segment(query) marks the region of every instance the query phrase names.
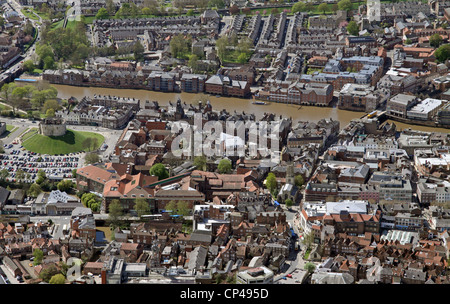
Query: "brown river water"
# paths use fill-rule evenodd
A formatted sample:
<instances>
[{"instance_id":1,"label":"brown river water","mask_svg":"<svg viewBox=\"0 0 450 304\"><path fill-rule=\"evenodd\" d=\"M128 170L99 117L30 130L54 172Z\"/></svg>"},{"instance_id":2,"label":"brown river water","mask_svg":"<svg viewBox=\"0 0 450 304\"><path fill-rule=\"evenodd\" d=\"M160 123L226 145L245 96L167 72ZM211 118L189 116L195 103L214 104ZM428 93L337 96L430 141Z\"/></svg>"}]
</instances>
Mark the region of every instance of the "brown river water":
<instances>
[{"instance_id":1,"label":"brown river water","mask_svg":"<svg viewBox=\"0 0 450 304\"><path fill-rule=\"evenodd\" d=\"M340 121L341 128L347 125L352 119L362 117L366 113L341 110L336 108L327 107L302 106L277 103L272 102L265 105L254 105L252 99L244 99L228 97L221 97L206 95L209 99L214 110L220 110L225 109L231 113L235 110L238 112L254 113L257 118L261 118L266 113L272 113L286 117L290 117L295 121L311 121L316 122L323 118L329 118ZM110 95L135 98L142 100L158 101L161 106L168 105L169 101L174 102L179 98L187 104L199 102L199 94L189 93L167 93L143 90L125 89L116 89L93 87L81 87L52 84L58 91L58 98L67 99L73 97L80 99L85 96L102 95ZM450 129L427 127L395 122L399 130L410 128L416 130L442 132L448 133Z\"/></svg>"}]
</instances>

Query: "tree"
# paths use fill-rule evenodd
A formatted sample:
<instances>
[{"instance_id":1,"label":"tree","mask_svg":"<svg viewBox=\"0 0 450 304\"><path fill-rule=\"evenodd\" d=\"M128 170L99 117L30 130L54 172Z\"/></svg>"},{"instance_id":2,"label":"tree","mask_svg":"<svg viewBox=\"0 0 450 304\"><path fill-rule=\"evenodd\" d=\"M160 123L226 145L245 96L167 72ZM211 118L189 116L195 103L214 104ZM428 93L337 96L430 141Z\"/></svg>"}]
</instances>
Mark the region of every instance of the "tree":
<instances>
[{"instance_id":1,"label":"tree","mask_svg":"<svg viewBox=\"0 0 450 304\"><path fill-rule=\"evenodd\" d=\"M248 37L244 37L237 43L236 48L238 52L246 54L247 57L250 57L251 53L251 48L253 47L253 43L251 39Z\"/></svg>"},{"instance_id":2,"label":"tree","mask_svg":"<svg viewBox=\"0 0 450 304\"><path fill-rule=\"evenodd\" d=\"M293 13L300 12L304 12L305 10L305 3L300 1L296 3L292 6L291 11Z\"/></svg>"},{"instance_id":3,"label":"tree","mask_svg":"<svg viewBox=\"0 0 450 304\"><path fill-rule=\"evenodd\" d=\"M324 3L320 3L322 4L319 4L317 10L323 12L324 15L325 13L328 9L328 4Z\"/></svg>"},{"instance_id":4,"label":"tree","mask_svg":"<svg viewBox=\"0 0 450 304\"><path fill-rule=\"evenodd\" d=\"M190 53L191 43L192 43L190 38L186 39L183 35L179 34L179 35L174 36L170 41L169 45L171 54L175 58L179 58L181 59L185 57Z\"/></svg>"},{"instance_id":5,"label":"tree","mask_svg":"<svg viewBox=\"0 0 450 304\"><path fill-rule=\"evenodd\" d=\"M305 5L305 11L308 12L312 11L314 8L314 4L313 6L312 2L306 2Z\"/></svg>"},{"instance_id":6,"label":"tree","mask_svg":"<svg viewBox=\"0 0 450 304\"><path fill-rule=\"evenodd\" d=\"M150 204L146 200L142 198L138 198L137 200L136 198L135 209L136 211L138 216L141 217L142 215L149 214L150 212Z\"/></svg>"},{"instance_id":7,"label":"tree","mask_svg":"<svg viewBox=\"0 0 450 304\"><path fill-rule=\"evenodd\" d=\"M179 201L177 204L177 214L184 216L186 216L190 214L190 210L186 201Z\"/></svg>"},{"instance_id":8,"label":"tree","mask_svg":"<svg viewBox=\"0 0 450 304\"><path fill-rule=\"evenodd\" d=\"M450 58L450 44L445 44L436 49L435 54L436 59L438 59L438 61L442 63L446 61L446 60Z\"/></svg>"},{"instance_id":9,"label":"tree","mask_svg":"<svg viewBox=\"0 0 450 304\"><path fill-rule=\"evenodd\" d=\"M186 16L194 16L194 12L193 9L189 9L186 14Z\"/></svg>"},{"instance_id":10,"label":"tree","mask_svg":"<svg viewBox=\"0 0 450 304\"><path fill-rule=\"evenodd\" d=\"M4 169L0 170L0 179L4 181L8 178L9 174L9 172L6 168L2 168Z\"/></svg>"},{"instance_id":11,"label":"tree","mask_svg":"<svg viewBox=\"0 0 450 304\"><path fill-rule=\"evenodd\" d=\"M167 211L171 211L172 214L176 214L177 212L177 202L174 200L170 200L172 201L168 201L170 202L166 204L165 209Z\"/></svg>"},{"instance_id":12,"label":"tree","mask_svg":"<svg viewBox=\"0 0 450 304\"><path fill-rule=\"evenodd\" d=\"M276 190L278 186L276 178L274 174L270 172L267 177L265 181L266 188L272 193L273 196L275 190Z\"/></svg>"},{"instance_id":13,"label":"tree","mask_svg":"<svg viewBox=\"0 0 450 304\"><path fill-rule=\"evenodd\" d=\"M15 107L14 105L12 92L13 92L17 85L16 84L12 82L13 83L5 83L1 88L1 96L6 103L12 105L13 107L13 111L15 114Z\"/></svg>"},{"instance_id":14,"label":"tree","mask_svg":"<svg viewBox=\"0 0 450 304\"><path fill-rule=\"evenodd\" d=\"M215 8L220 9L225 8L225 2L222 0L210 0L208 3L208 7L213 8Z\"/></svg>"},{"instance_id":15,"label":"tree","mask_svg":"<svg viewBox=\"0 0 450 304\"><path fill-rule=\"evenodd\" d=\"M38 184L40 184L47 178L46 175L45 171L41 169L39 169L37 173L37 177L36 182Z\"/></svg>"},{"instance_id":16,"label":"tree","mask_svg":"<svg viewBox=\"0 0 450 304\"><path fill-rule=\"evenodd\" d=\"M18 169L16 172L16 176L15 176L18 182L22 182L25 178L25 171L21 170L23 169Z\"/></svg>"},{"instance_id":17,"label":"tree","mask_svg":"<svg viewBox=\"0 0 450 304\"><path fill-rule=\"evenodd\" d=\"M239 13L240 9L239 8L235 3L234 5L230 7L229 11L231 15L235 15Z\"/></svg>"},{"instance_id":18,"label":"tree","mask_svg":"<svg viewBox=\"0 0 450 304\"><path fill-rule=\"evenodd\" d=\"M31 60L26 60L25 62L24 60L23 67L24 71L31 72L33 72L35 68L34 62Z\"/></svg>"},{"instance_id":19,"label":"tree","mask_svg":"<svg viewBox=\"0 0 450 304\"><path fill-rule=\"evenodd\" d=\"M45 101L43 106L42 110L45 114L48 110L49 109L53 109L55 112L61 108L61 107L55 99L50 99Z\"/></svg>"},{"instance_id":20,"label":"tree","mask_svg":"<svg viewBox=\"0 0 450 304\"><path fill-rule=\"evenodd\" d=\"M42 250L38 248L36 248L35 250L34 248L33 255L34 259L33 263L34 265L38 265L42 263L43 258L44 254Z\"/></svg>"},{"instance_id":21,"label":"tree","mask_svg":"<svg viewBox=\"0 0 450 304\"><path fill-rule=\"evenodd\" d=\"M292 200L288 198L288 199L285 200L285 203L286 207L291 208L293 205L293 201Z\"/></svg>"},{"instance_id":22,"label":"tree","mask_svg":"<svg viewBox=\"0 0 450 304\"><path fill-rule=\"evenodd\" d=\"M246 7L242 9L242 13L244 13L246 15L251 15L251 9L250 7Z\"/></svg>"},{"instance_id":23,"label":"tree","mask_svg":"<svg viewBox=\"0 0 450 304\"><path fill-rule=\"evenodd\" d=\"M107 9L103 7L99 9L95 17L95 19L108 19L109 17L109 13Z\"/></svg>"},{"instance_id":24,"label":"tree","mask_svg":"<svg viewBox=\"0 0 450 304\"><path fill-rule=\"evenodd\" d=\"M145 16L151 15L151 11L150 8L146 7L143 7L141 11L143 15L147 15Z\"/></svg>"},{"instance_id":25,"label":"tree","mask_svg":"<svg viewBox=\"0 0 450 304\"><path fill-rule=\"evenodd\" d=\"M405 44L408 45L412 44L412 40L409 38L408 37L405 41Z\"/></svg>"},{"instance_id":26,"label":"tree","mask_svg":"<svg viewBox=\"0 0 450 304\"><path fill-rule=\"evenodd\" d=\"M304 183L304 181L303 176L299 174L300 175L296 175L294 179L294 182L297 187L301 187Z\"/></svg>"},{"instance_id":27,"label":"tree","mask_svg":"<svg viewBox=\"0 0 450 304\"><path fill-rule=\"evenodd\" d=\"M222 174L226 174L231 173L232 165L231 161L227 159L223 159L219 162L218 167L218 172Z\"/></svg>"},{"instance_id":28,"label":"tree","mask_svg":"<svg viewBox=\"0 0 450 304\"><path fill-rule=\"evenodd\" d=\"M55 117L55 110L53 109L48 109L46 112L46 117L48 118Z\"/></svg>"},{"instance_id":29,"label":"tree","mask_svg":"<svg viewBox=\"0 0 450 304\"><path fill-rule=\"evenodd\" d=\"M352 21L349 22L347 26L347 32L351 35L358 36L359 32L359 30L358 26L356 22L352 20Z\"/></svg>"},{"instance_id":30,"label":"tree","mask_svg":"<svg viewBox=\"0 0 450 304\"><path fill-rule=\"evenodd\" d=\"M315 233L311 232L307 234L304 234L303 243L307 248L308 249L310 249L312 245L313 243L314 245L314 234Z\"/></svg>"},{"instance_id":31,"label":"tree","mask_svg":"<svg viewBox=\"0 0 450 304\"><path fill-rule=\"evenodd\" d=\"M227 48L229 44L228 38L225 36L221 36L220 38L216 40L216 46L217 54L220 60L223 61L225 58L227 52Z\"/></svg>"},{"instance_id":32,"label":"tree","mask_svg":"<svg viewBox=\"0 0 450 304\"><path fill-rule=\"evenodd\" d=\"M30 187L27 192L28 195L32 197L37 197L42 191L40 187L37 183L33 183Z\"/></svg>"},{"instance_id":33,"label":"tree","mask_svg":"<svg viewBox=\"0 0 450 304\"><path fill-rule=\"evenodd\" d=\"M101 204L100 200L98 196L92 193L83 193L81 196L81 201L85 207L89 208L94 212L95 212L99 211Z\"/></svg>"},{"instance_id":34,"label":"tree","mask_svg":"<svg viewBox=\"0 0 450 304\"><path fill-rule=\"evenodd\" d=\"M162 180L167 178L169 177L169 173L165 166L161 163L159 163L152 166L149 171L150 175L159 177L158 178L158 180Z\"/></svg>"},{"instance_id":35,"label":"tree","mask_svg":"<svg viewBox=\"0 0 450 304\"><path fill-rule=\"evenodd\" d=\"M65 180L60 181L57 185L58 190L64 192L68 192L74 185L72 181L67 179Z\"/></svg>"},{"instance_id":36,"label":"tree","mask_svg":"<svg viewBox=\"0 0 450 304\"><path fill-rule=\"evenodd\" d=\"M134 60L139 62L144 60L144 54L145 50L142 44L138 41L136 41L133 46L133 50Z\"/></svg>"},{"instance_id":37,"label":"tree","mask_svg":"<svg viewBox=\"0 0 450 304\"><path fill-rule=\"evenodd\" d=\"M432 35L431 34L429 41L431 46L436 48L439 47L443 40L443 39L440 34L436 33Z\"/></svg>"},{"instance_id":38,"label":"tree","mask_svg":"<svg viewBox=\"0 0 450 304\"><path fill-rule=\"evenodd\" d=\"M59 273L60 274L57 274L51 277L51 279L49 281L50 284L65 284L66 280L66 279L63 274Z\"/></svg>"},{"instance_id":39,"label":"tree","mask_svg":"<svg viewBox=\"0 0 450 304\"><path fill-rule=\"evenodd\" d=\"M106 0L106 9L109 15L114 15L116 11L116 7L114 3L114 0Z\"/></svg>"},{"instance_id":40,"label":"tree","mask_svg":"<svg viewBox=\"0 0 450 304\"><path fill-rule=\"evenodd\" d=\"M194 74L195 73L199 71L199 65L198 60L199 62L199 58L196 54L192 54L189 58L188 65L192 70Z\"/></svg>"},{"instance_id":41,"label":"tree","mask_svg":"<svg viewBox=\"0 0 450 304\"><path fill-rule=\"evenodd\" d=\"M331 7L331 11L332 9L333 13L336 13L339 9L338 4L334 3L336 4L333 4Z\"/></svg>"},{"instance_id":42,"label":"tree","mask_svg":"<svg viewBox=\"0 0 450 304\"><path fill-rule=\"evenodd\" d=\"M203 156L198 156L194 158L193 165L197 168L195 169L202 170L206 170L206 156L202 155Z\"/></svg>"},{"instance_id":43,"label":"tree","mask_svg":"<svg viewBox=\"0 0 450 304\"><path fill-rule=\"evenodd\" d=\"M98 154L94 152L90 152L85 155L85 163L87 164L91 164L98 163L100 160L100 158Z\"/></svg>"},{"instance_id":44,"label":"tree","mask_svg":"<svg viewBox=\"0 0 450 304\"><path fill-rule=\"evenodd\" d=\"M43 61L44 64L43 67L44 70L51 69L49 70L54 69L55 65L55 62L53 57L48 56L44 58Z\"/></svg>"},{"instance_id":45,"label":"tree","mask_svg":"<svg viewBox=\"0 0 450 304\"><path fill-rule=\"evenodd\" d=\"M316 267L314 263L309 262L304 265L304 269L309 273L313 273L314 272Z\"/></svg>"},{"instance_id":46,"label":"tree","mask_svg":"<svg viewBox=\"0 0 450 304\"><path fill-rule=\"evenodd\" d=\"M353 6L351 1L349 0L342 0L338 2L338 6L339 10L342 10L347 11L351 10Z\"/></svg>"},{"instance_id":47,"label":"tree","mask_svg":"<svg viewBox=\"0 0 450 304\"><path fill-rule=\"evenodd\" d=\"M240 54L237 59L238 63L239 63L243 64L247 62L249 58L248 57L246 53L240 53Z\"/></svg>"},{"instance_id":48,"label":"tree","mask_svg":"<svg viewBox=\"0 0 450 304\"><path fill-rule=\"evenodd\" d=\"M119 200L117 199L113 199L110 204L109 207L109 219L113 225L113 226L117 226L119 222L120 217L123 215L123 208Z\"/></svg>"},{"instance_id":49,"label":"tree","mask_svg":"<svg viewBox=\"0 0 450 304\"><path fill-rule=\"evenodd\" d=\"M50 264L50 266L46 267L40 272L39 277L40 278L44 281L48 283L54 275L58 274L59 272L58 268L54 264Z\"/></svg>"}]
</instances>

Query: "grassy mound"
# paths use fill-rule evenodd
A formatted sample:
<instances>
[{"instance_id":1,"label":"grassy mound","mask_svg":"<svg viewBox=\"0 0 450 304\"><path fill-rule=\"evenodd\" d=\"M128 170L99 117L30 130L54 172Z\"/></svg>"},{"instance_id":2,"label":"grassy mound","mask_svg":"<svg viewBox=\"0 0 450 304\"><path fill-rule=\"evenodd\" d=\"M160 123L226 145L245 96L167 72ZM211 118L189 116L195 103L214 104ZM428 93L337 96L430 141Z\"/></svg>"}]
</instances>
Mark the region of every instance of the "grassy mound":
<instances>
[{"instance_id":1,"label":"grassy mound","mask_svg":"<svg viewBox=\"0 0 450 304\"><path fill-rule=\"evenodd\" d=\"M104 141L104 137L100 134L90 132L76 131L68 129L65 135L57 137L53 136L45 136L37 133L26 139L23 143L23 147L28 150L36 153L53 155L58 154L65 154L83 151L92 151L98 149ZM88 138L96 138L97 142L95 147L85 148L82 143Z\"/></svg>"}]
</instances>

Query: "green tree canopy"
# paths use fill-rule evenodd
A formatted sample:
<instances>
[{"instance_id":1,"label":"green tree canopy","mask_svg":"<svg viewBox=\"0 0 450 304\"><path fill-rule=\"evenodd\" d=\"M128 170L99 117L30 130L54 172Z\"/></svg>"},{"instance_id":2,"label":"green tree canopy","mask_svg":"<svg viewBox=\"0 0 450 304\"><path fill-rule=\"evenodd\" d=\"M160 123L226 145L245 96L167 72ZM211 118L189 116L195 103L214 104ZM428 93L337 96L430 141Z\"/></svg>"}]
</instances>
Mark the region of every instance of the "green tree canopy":
<instances>
[{"instance_id":1,"label":"green tree canopy","mask_svg":"<svg viewBox=\"0 0 450 304\"><path fill-rule=\"evenodd\" d=\"M232 168L232 164L230 160L226 159L223 159L219 162L218 167L218 172L222 174L226 174L231 173Z\"/></svg>"},{"instance_id":2,"label":"green tree canopy","mask_svg":"<svg viewBox=\"0 0 450 304\"><path fill-rule=\"evenodd\" d=\"M141 217L142 215L149 214L150 212L150 205L148 201L142 198L138 198L137 200L136 198L135 209L136 211L138 216Z\"/></svg>"},{"instance_id":3,"label":"green tree canopy","mask_svg":"<svg viewBox=\"0 0 450 304\"><path fill-rule=\"evenodd\" d=\"M293 205L293 201L292 200L288 198L288 199L285 200L285 203L286 207L291 208Z\"/></svg>"},{"instance_id":4,"label":"green tree canopy","mask_svg":"<svg viewBox=\"0 0 450 304\"><path fill-rule=\"evenodd\" d=\"M151 167L149 171L150 175L159 177L158 178L158 180L162 180L167 178L169 177L169 173L165 166L161 163L157 163Z\"/></svg>"},{"instance_id":5,"label":"green tree canopy","mask_svg":"<svg viewBox=\"0 0 450 304\"><path fill-rule=\"evenodd\" d=\"M35 250L34 248L33 255L34 259L33 263L34 265L38 265L42 263L43 258L44 254L42 250L38 248L36 248Z\"/></svg>"},{"instance_id":6,"label":"green tree canopy","mask_svg":"<svg viewBox=\"0 0 450 304\"><path fill-rule=\"evenodd\" d=\"M265 181L266 188L273 194L275 190L276 190L278 186L276 178L277 177L273 174L275 173L270 172L267 177Z\"/></svg>"},{"instance_id":7,"label":"green tree canopy","mask_svg":"<svg viewBox=\"0 0 450 304\"><path fill-rule=\"evenodd\" d=\"M314 272L316 267L314 263L309 262L304 265L304 269L309 273L313 273Z\"/></svg>"},{"instance_id":8,"label":"green tree canopy","mask_svg":"<svg viewBox=\"0 0 450 304\"><path fill-rule=\"evenodd\" d=\"M439 47L443 40L443 39L440 34L436 33L432 35L431 34L429 41L431 46L436 48Z\"/></svg>"},{"instance_id":9,"label":"green tree canopy","mask_svg":"<svg viewBox=\"0 0 450 304\"><path fill-rule=\"evenodd\" d=\"M25 61L24 61L23 65L23 69L27 72L33 72L35 68L34 62L31 60L27 60Z\"/></svg>"},{"instance_id":10,"label":"green tree canopy","mask_svg":"<svg viewBox=\"0 0 450 304\"><path fill-rule=\"evenodd\" d=\"M347 30L350 35L358 36L359 32L359 28L356 22L352 20L352 21L349 22L347 26Z\"/></svg>"},{"instance_id":11,"label":"green tree canopy","mask_svg":"<svg viewBox=\"0 0 450 304\"><path fill-rule=\"evenodd\" d=\"M137 61L139 62L144 60L144 54L145 50L143 46L140 41L136 41L133 46L133 53L135 61Z\"/></svg>"},{"instance_id":12,"label":"green tree canopy","mask_svg":"<svg viewBox=\"0 0 450 304\"><path fill-rule=\"evenodd\" d=\"M33 183L30 187L27 192L28 195L32 197L37 197L42 191L40 187L37 183Z\"/></svg>"},{"instance_id":13,"label":"green tree canopy","mask_svg":"<svg viewBox=\"0 0 450 304\"><path fill-rule=\"evenodd\" d=\"M324 15L325 13L328 9L328 4L324 3L322 3L318 5L317 10L321 12L323 12Z\"/></svg>"},{"instance_id":14,"label":"green tree canopy","mask_svg":"<svg viewBox=\"0 0 450 304\"><path fill-rule=\"evenodd\" d=\"M168 201L170 202L166 204L165 209L165 210L169 211L170 210L172 214L176 214L177 212L177 202L174 200L170 200L172 201Z\"/></svg>"},{"instance_id":15,"label":"green tree canopy","mask_svg":"<svg viewBox=\"0 0 450 304\"><path fill-rule=\"evenodd\" d=\"M63 192L67 192L74 187L74 183L71 180L67 179L65 180L60 181L57 185L58 190Z\"/></svg>"},{"instance_id":16,"label":"green tree canopy","mask_svg":"<svg viewBox=\"0 0 450 304\"><path fill-rule=\"evenodd\" d=\"M304 183L304 180L302 175L300 174L298 175L296 175L294 179L294 182L297 187L301 187Z\"/></svg>"},{"instance_id":17,"label":"green tree canopy","mask_svg":"<svg viewBox=\"0 0 450 304\"><path fill-rule=\"evenodd\" d=\"M49 283L52 277L57 274L60 273L58 269L55 264L50 264L50 266L46 267L40 272L39 277L40 278L44 281L48 283Z\"/></svg>"},{"instance_id":18,"label":"green tree canopy","mask_svg":"<svg viewBox=\"0 0 450 304\"><path fill-rule=\"evenodd\" d=\"M351 10L353 6L351 1L349 0L342 0L338 2L338 6L339 10L343 10L347 11Z\"/></svg>"},{"instance_id":19,"label":"green tree canopy","mask_svg":"<svg viewBox=\"0 0 450 304\"><path fill-rule=\"evenodd\" d=\"M190 210L186 201L179 201L177 204L177 214L184 216L186 216L190 214Z\"/></svg>"},{"instance_id":20,"label":"green tree canopy","mask_svg":"<svg viewBox=\"0 0 450 304\"><path fill-rule=\"evenodd\" d=\"M206 156L202 155L203 156L198 156L194 158L193 165L197 168L195 169L202 170L206 170L206 165L207 159L206 161Z\"/></svg>"},{"instance_id":21,"label":"green tree canopy","mask_svg":"<svg viewBox=\"0 0 450 304\"><path fill-rule=\"evenodd\" d=\"M94 152L90 152L85 155L85 163L87 164L91 164L98 163L100 160L100 158L98 154Z\"/></svg>"},{"instance_id":22,"label":"green tree canopy","mask_svg":"<svg viewBox=\"0 0 450 304\"><path fill-rule=\"evenodd\" d=\"M183 37L185 36L180 34L175 36L174 35L170 41L169 45L171 54L175 58L183 59L185 58L189 58L191 48L192 40L189 36L189 38Z\"/></svg>"},{"instance_id":23,"label":"green tree canopy","mask_svg":"<svg viewBox=\"0 0 450 304\"><path fill-rule=\"evenodd\" d=\"M0 170L0 179L2 180L6 180L9 176L9 172L6 168L2 168L4 169Z\"/></svg>"},{"instance_id":24,"label":"green tree canopy","mask_svg":"<svg viewBox=\"0 0 450 304\"><path fill-rule=\"evenodd\" d=\"M58 274L53 275L49 281L50 284L65 284L66 280L63 274L60 273Z\"/></svg>"},{"instance_id":25,"label":"green tree canopy","mask_svg":"<svg viewBox=\"0 0 450 304\"><path fill-rule=\"evenodd\" d=\"M99 9L95 17L95 19L108 19L109 17L109 13L107 9L103 7Z\"/></svg>"},{"instance_id":26,"label":"green tree canopy","mask_svg":"<svg viewBox=\"0 0 450 304\"><path fill-rule=\"evenodd\" d=\"M446 60L450 58L450 44L444 44L437 48L435 52L435 56L438 61L442 63L446 61Z\"/></svg>"},{"instance_id":27,"label":"green tree canopy","mask_svg":"<svg viewBox=\"0 0 450 304\"><path fill-rule=\"evenodd\" d=\"M292 6L291 11L293 13L300 12L304 12L305 10L305 3L300 1L296 3Z\"/></svg>"},{"instance_id":28,"label":"green tree canopy","mask_svg":"<svg viewBox=\"0 0 450 304\"><path fill-rule=\"evenodd\" d=\"M117 226L119 222L120 217L123 215L123 208L119 200L117 199L113 199L110 204L109 207L109 219L113 225L113 226Z\"/></svg>"}]
</instances>

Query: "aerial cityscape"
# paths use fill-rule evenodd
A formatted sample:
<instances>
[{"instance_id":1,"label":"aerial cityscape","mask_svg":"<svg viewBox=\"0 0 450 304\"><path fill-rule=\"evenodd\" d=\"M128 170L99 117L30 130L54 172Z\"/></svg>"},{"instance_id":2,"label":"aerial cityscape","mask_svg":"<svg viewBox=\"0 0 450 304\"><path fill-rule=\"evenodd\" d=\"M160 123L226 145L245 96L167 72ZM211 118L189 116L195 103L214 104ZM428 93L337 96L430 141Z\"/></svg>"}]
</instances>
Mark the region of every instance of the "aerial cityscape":
<instances>
[{"instance_id":1,"label":"aerial cityscape","mask_svg":"<svg viewBox=\"0 0 450 304\"><path fill-rule=\"evenodd\" d=\"M0 286L50 284L194 285L245 286L336 284L450 284L450 0L303 0L296 2L281 0L0 0ZM246 295L230 289L224 298L268 298L269 290L248 290ZM186 289L176 295L181 299L213 299L217 294Z\"/></svg>"}]
</instances>

